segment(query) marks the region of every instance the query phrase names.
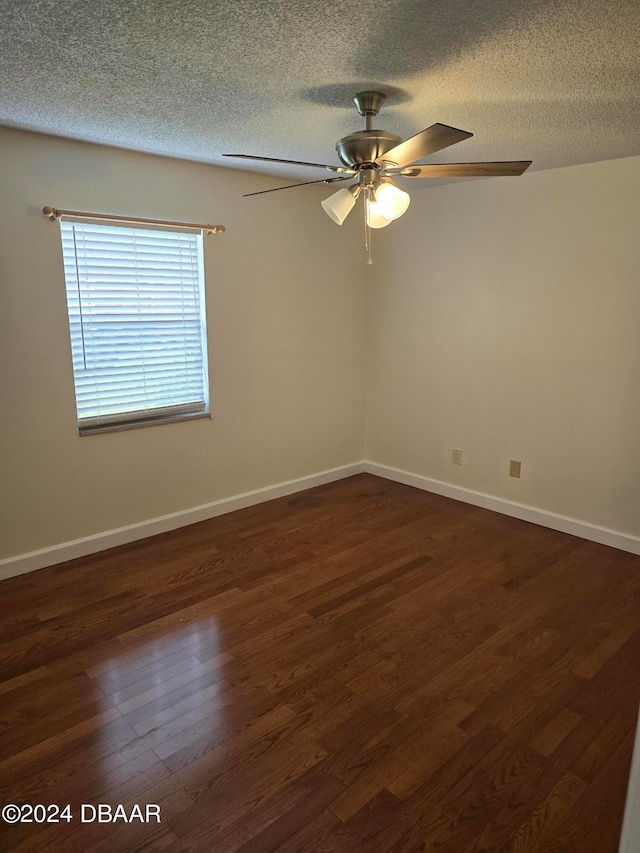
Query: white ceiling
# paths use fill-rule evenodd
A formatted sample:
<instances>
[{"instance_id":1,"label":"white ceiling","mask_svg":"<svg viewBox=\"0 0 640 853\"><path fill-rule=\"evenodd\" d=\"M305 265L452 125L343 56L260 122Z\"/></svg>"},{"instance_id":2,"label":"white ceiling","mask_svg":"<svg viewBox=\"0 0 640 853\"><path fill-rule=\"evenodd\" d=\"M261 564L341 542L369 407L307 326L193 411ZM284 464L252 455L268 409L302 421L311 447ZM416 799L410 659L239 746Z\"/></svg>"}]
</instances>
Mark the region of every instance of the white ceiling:
<instances>
[{"instance_id":1,"label":"white ceiling","mask_svg":"<svg viewBox=\"0 0 640 853\"><path fill-rule=\"evenodd\" d=\"M295 2L247 0L0 0L0 124L233 167L221 153L246 153L336 164L335 140L365 126L350 99L363 88L378 88L390 95L375 125L406 137L437 121L473 132L475 137L431 157L429 163L533 158L533 170L640 155L640 1L583 0L365 0L347 5L330 0ZM288 178L318 179L316 170L268 166L263 171Z\"/></svg>"}]
</instances>

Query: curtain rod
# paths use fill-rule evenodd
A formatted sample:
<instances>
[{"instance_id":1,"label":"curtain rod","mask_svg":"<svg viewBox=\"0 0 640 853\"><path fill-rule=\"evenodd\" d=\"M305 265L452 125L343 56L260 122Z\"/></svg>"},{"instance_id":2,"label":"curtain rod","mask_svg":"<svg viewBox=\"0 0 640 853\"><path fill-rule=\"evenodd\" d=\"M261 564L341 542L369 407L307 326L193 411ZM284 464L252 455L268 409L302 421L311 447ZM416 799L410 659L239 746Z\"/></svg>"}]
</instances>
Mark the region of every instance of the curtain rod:
<instances>
[{"instance_id":1,"label":"curtain rod","mask_svg":"<svg viewBox=\"0 0 640 853\"><path fill-rule=\"evenodd\" d=\"M58 209L46 205L43 209L43 214L54 221L63 216L120 222L147 224L166 226L178 228L196 229L201 230L207 234L213 234L222 233L226 230L224 225L208 225L151 219L139 218L102 214L98 214Z\"/></svg>"}]
</instances>

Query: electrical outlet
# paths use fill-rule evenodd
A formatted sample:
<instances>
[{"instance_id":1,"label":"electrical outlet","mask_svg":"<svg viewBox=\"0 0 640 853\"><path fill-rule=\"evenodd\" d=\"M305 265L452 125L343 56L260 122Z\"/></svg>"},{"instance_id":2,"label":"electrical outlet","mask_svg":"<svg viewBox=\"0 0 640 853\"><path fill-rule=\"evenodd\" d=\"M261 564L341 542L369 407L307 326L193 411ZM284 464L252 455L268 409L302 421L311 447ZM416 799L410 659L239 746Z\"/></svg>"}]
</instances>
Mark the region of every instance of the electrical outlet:
<instances>
[{"instance_id":1,"label":"electrical outlet","mask_svg":"<svg viewBox=\"0 0 640 853\"><path fill-rule=\"evenodd\" d=\"M520 478L521 474L521 461L514 460L510 460L509 476L517 478Z\"/></svg>"},{"instance_id":2,"label":"electrical outlet","mask_svg":"<svg viewBox=\"0 0 640 853\"><path fill-rule=\"evenodd\" d=\"M462 459L462 450L457 448L452 448L452 455L451 460L453 464L461 465Z\"/></svg>"}]
</instances>

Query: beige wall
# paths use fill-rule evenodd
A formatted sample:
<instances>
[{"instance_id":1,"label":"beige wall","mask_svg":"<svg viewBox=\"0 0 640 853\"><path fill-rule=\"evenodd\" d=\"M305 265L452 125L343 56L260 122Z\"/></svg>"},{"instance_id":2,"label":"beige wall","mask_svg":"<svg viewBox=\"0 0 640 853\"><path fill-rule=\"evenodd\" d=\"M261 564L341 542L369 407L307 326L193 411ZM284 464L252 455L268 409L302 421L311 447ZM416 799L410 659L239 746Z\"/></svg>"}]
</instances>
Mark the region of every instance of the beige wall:
<instances>
[{"instance_id":1,"label":"beige wall","mask_svg":"<svg viewBox=\"0 0 640 853\"><path fill-rule=\"evenodd\" d=\"M640 534L640 157L530 174L521 178L451 184L414 191L410 208L403 220L380 235L375 284L369 294L369 352L366 456L370 460L635 535ZM510 458L522 460L522 479L507 476ZM463 465L451 465L451 448L463 449Z\"/></svg>"},{"instance_id":2,"label":"beige wall","mask_svg":"<svg viewBox=\"0 0 640 853\"><path fill-rule=\"evenodd\" d=\"M306 188L249 200L241 193L280 185L282 180L0 128L0 480L0 558L20 554L363 459L365 317L363 264L351 241L361 235L356 221L336 229L318 205L328 188ZM63 208L226 224L226 235L205 238L210 373L213 419L79 438L77 434L59 230L39 212L45 203Z\"/></svg>"},{"instance_id":3,"label":"beige wall","mask_svg":"<svg viewBox=\"0 0 640 853\"><path fill-rule=\"evenodd\" d=\"M413 190L411 207L402 221L374 235L375 267L364 265L360 214L337 229L318 207L328 188L309 188L243 201L241 193L281 184L270 178L0 128L0 478L0 558L14 556L363 459L366 385L366 459L636 535L640 534L640 158L530 174L520 179L468 182ZM44 203L74 209L225 223L227 234L205 239L211 391L214 419L78 438L58 229L39 213ZM520 481L506 475L510 457L524 462ZM463 448L463 466L450 464L451 447ZM368 335L368 376L365 381L365 348Z\"/></svg>"}]
</instances>

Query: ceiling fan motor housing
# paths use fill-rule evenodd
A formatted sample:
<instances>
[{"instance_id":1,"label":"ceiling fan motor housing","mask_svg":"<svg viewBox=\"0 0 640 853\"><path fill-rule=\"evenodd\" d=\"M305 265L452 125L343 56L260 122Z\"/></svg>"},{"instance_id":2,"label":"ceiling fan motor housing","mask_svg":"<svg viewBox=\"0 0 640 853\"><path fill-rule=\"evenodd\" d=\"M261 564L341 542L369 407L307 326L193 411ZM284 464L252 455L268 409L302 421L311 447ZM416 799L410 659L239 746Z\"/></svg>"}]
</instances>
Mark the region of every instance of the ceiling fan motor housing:
<instances>
[{"instance_id":1,"label":"ceiling fan motor housing","mask_svg":"<svg viewBox=\"0 0 640 853\"><path fill-rule=\"evenodd\" d=\"M374 165L376 160L387 151L399 144L403 140L399 136L383 130L364 130L352 133L340 139L336 144L336 150L341 163L350 168L357 169L365 165Z\"/></svg>"}]
</instances>

